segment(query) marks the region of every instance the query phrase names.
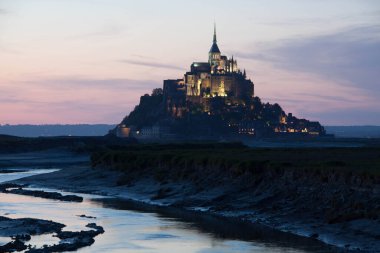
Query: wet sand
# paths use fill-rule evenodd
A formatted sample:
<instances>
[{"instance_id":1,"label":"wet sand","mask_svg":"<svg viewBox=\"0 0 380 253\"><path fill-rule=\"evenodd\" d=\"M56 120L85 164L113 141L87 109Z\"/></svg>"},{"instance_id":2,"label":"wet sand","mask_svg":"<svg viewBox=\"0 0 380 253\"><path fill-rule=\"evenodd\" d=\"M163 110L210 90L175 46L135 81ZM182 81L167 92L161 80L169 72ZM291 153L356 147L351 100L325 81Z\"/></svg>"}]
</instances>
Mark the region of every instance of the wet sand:
<instances>
[{"instance_id":1,"label":"wet sand","mask_svg":"<svg viewBox=\"0 0 380 253\"><path fill-rule=\"evenodd\" d=\"M128 208L131 208L130 199L134 203L145 203L148 207L161 206L169 206L177 202L181 196L167 196L163 198L156 198L158 192L163 186L149 178L124 186L118 186L117 183L122 174L114 171L95 170L84 164L77 166L73 165L69 166L64 162L62 170L47 174L39 175L18 180L17 183L24 183L36 187L58 189L72 192L76 192L96 194L118 198L117 203L118 208L125 205L125 201L129 202ZM327 229L317 224L309 224L303 220L277 220L277 223L270 223L266 217L260 216L256 216L255 222L262 223L269 227L299 235L308 237L312 236L314 231L319 231L319 236L318 240L323 241L329 244L338 246L345 250L350 247L354 252L355 246L366 250L360 252L375 252L380 246L377 242L370 239L366 240L366 235L361 234L355 235L343 230L342 227L332 226ZM166 210L174 210L183 209L199 211L202 216L211 214L199 204L199 200L194 202L194 205L188 205L163 208ZM226 213L213 211L212 215L228 217L235 217L239 220L248 220L243 217L250 217L255 216L255 211L249 213L245 212ZM378 230L375 224L369 224L361 221L355 226L360 227L366 226L369 231ZM206 201L214 195L211 191L207 194L199 194ZM111 207L116 205L106 200L103 205ZM328 248L328 250L323 252L335 252L335 248ZM59 159L55 159L55 166L59 166ZM66 156L63 161L70 161L70 156ZM169 185L169 187L179 187L178 185ZM184 188L192 186L180 185ZM309 241L305 244L314 244ZM27 164L27 159L25 159L25 165ZM310 229L313 225L315 229Z\"/></svg>"}]
</instances>

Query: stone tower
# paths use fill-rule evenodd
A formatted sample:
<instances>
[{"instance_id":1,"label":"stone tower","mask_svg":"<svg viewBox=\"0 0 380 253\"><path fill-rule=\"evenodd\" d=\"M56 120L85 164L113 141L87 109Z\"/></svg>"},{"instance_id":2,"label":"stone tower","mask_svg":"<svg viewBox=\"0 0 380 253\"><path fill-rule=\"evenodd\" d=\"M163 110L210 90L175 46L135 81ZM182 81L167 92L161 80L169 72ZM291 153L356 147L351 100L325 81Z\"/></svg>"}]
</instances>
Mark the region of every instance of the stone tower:
<instances>
[{"instance_id":1,"label":"stone tower","mask_svg":"<svg viewBox=\"0 0 380 253\"><path fill-rule=\"evenodd\" d=\"M210 49L209 54L209 64L211 65L212 69L220 65L221 57L221 53L218 47L217 43L216 30L216 26L214 22L214 28L213 43Z\"/></svg>"}]
</instances>

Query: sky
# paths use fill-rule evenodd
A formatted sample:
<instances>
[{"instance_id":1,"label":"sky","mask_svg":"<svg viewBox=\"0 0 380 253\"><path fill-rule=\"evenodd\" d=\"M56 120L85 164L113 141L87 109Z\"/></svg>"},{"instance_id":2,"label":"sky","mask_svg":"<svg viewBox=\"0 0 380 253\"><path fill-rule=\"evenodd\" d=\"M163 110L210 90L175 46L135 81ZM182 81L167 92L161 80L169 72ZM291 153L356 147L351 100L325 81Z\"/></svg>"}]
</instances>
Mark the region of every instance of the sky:
<instances>
[{"instance_id":1,"label":"sky","mask_svg":"<svg viewBox=\"0 0 380 253\"><path fill-rule=\"evenodd\" d=\"M380 125L380 0L236 0L232 1L214 0L62 0L0 0L0 124L41 124L118 123L138 104L140 96L162 85L163 80L181 78L193 61L207 61L212 41L213 23L216 22L219 49L227 56L233 55L241 69L246 69L248 77L255 83L255 94L265 102L279 103L284 110L298 117L318 121L325 125Z\"/></svg>"}]
</instances>

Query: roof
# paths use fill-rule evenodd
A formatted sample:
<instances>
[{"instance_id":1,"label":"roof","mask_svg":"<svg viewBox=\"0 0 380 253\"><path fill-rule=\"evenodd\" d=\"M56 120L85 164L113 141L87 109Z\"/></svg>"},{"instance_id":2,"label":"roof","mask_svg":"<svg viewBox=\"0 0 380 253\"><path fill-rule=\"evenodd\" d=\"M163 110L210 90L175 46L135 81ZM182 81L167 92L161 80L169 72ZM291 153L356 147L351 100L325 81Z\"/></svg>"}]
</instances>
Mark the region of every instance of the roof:
<instances>
[{"instance_id":1,"label":"roof","mask_svg":"<svg viewBox=\"0 0 380 253\"><path fill-rule=\"evenodd\" d=\"M194 62L191 66L191 72L210 72L211 70L210 64L207 62Z\"/></svg>"},{"instance_id":2,"label":"roof","mask_svg":"<svg viewBox=\"0 0 380 253\"><path fill-rule=\"evenodd\" d=\"M212 44L212 48L211 46L209 53L220 53L220 51L217 44L215 42Z\"/></svg>"}]
</instances>

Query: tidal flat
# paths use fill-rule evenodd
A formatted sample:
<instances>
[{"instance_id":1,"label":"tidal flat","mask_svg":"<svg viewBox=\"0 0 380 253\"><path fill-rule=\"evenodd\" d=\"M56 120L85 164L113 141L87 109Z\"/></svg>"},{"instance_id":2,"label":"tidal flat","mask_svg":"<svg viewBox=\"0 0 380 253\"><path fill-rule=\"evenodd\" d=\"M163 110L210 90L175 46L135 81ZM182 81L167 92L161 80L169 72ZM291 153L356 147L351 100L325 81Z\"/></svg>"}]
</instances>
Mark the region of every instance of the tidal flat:
<instances>
[{"instance_id":1,"label":"tidal flat","mask_svg":"<svg viewBox=\"0 0 380 253\"><path fill-rule=\"evenodd\" d=\"M285 251L298 253L311 252L339 252L313 239L302 238L288 233L282 233L264 226L249 224L236 219L223 218L204 213L186 211L180 208L175 208L153 205L112 196L112 192L108 192L109 197L104 195L75 193L83 197L84 201L80 203L54 200L50 199L7 193L0 193L1 205L1 214L12 220L19 221L25 217L38 223L43 222L57 224L57 230L43 230L39 233L30 233L30 231L17 231L32 236L24 244L36 248L34 252L60 252L55 245L61 245L69 240L63 238L64 232L71 234L90 229L85 227L90 223L95 223L104 229L104 233L96 236L91 246L78 248L78 252L141 252L200 252L281 252ZM22 179L30 182L38 179L51 177L56 173L68 173L72 175L73 171L79 168L66 168L52 173L42 174ZM18 233L3 230L2 237L2 246L17 240L10 238ZM46 188L33 188L31 189L58 192L65 195L74 193L55 189L50 186ZM34 231L38 226L29 227ZM46 251L36 251L44 247ZM15 223L9 227L17 228Z\"/></svg>"},{"instance_id":2,"label":"tidal flat","mask_svg":"<svg viewBox=\"0 0 380 253\"><path fill-rule=\"evenodd\" d=\"M252 149L238 145L162 145L129 145L105 147L89 152L75 152L59 149L38 152L16 153L0 155L0 161L5 169L14 169L15 173L0 173L3 182L11 180L31 191L55 192L64 195L76 195L83 198L83 202L76 203L10 193L1 193L0 216L15 219L22 218L45 219L65 225L64 231L87 231L86 224L95 223L104 229L104 233L96 236L92 245L80 248L77 252L175 252L179 249L184 252L377 252L379 248L379 178L378 169L380 153L376 147L356 148L261 149ZM37 248L61 243L54 234L33 235L29 243ZM2 245L13 240L9 237L0 237Z\"/></svg>"}]
</instances>

